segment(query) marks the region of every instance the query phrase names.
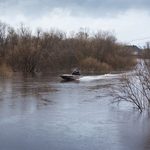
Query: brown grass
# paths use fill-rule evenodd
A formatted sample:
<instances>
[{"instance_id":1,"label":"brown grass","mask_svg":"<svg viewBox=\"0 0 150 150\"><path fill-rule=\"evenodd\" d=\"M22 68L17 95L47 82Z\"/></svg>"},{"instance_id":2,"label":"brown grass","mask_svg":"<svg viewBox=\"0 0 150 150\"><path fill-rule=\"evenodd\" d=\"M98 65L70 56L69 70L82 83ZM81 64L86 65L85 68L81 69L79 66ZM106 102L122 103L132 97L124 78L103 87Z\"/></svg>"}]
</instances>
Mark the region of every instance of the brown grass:
<instances>
[{"instance_id":1,"label":"brown grass","mask_svg":"<svg viewBox=\"0 0 150 150\"><path fill-rule=\"evenodd\" d=\"M12 69L11 68L11 67L4 63L0 65L0 76L11 77L13 73Z\"/></svg>"}]
</instances>

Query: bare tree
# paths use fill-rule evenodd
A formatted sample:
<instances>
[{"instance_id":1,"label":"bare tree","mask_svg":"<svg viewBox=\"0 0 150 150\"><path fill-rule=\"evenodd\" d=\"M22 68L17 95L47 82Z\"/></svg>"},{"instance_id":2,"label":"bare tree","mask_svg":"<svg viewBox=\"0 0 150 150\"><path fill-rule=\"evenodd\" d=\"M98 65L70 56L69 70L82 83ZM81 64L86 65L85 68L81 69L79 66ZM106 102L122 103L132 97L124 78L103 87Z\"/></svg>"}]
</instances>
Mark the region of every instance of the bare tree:
<instances>
[{"instance_id":1,"label":"bare tree","mask_svg":"<svg viewBox=\"0 0 150 150\"><path fill-rule=\"evenodd\" d=\"M86 72L89 71L105 72L113 70L119 70L129 68L135 65L133 62L133 58L124 50L122 48L123 46L119 43L117 43L115 36L108 32L100 32L91 35L88 29L81 28L79 32L75 33L69 38L66 33L55 29L49 31L45 31L45 32L40 29L39 28L35 34L27 27L23 24L21 24L20 28L16 29L5 24L0 22L0 65L5 64L9 66L13 71L28 73L32 73L36 71L45 72L50 71L69 70L75 67L79 67Z\"/></svg>"}]
</instances>

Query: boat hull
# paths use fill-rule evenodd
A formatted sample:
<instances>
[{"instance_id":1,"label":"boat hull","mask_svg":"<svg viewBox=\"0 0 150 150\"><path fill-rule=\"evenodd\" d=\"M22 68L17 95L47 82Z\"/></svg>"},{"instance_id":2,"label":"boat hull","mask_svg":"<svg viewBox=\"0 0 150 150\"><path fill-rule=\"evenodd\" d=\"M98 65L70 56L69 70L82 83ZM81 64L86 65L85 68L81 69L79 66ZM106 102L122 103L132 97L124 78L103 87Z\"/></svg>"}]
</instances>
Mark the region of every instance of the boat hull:
<instances>
[{"instance_id":1,"label":"boat hull","mask_svg":"<svg viewBox=\"0 0 150 150\"><path fill-rule=\"evenodd\" d=\"M71 81L79 79L79 76L77 75L68 74L64 74L60 76L63 80L70 81Z\"/></svg>"}]
</instances>

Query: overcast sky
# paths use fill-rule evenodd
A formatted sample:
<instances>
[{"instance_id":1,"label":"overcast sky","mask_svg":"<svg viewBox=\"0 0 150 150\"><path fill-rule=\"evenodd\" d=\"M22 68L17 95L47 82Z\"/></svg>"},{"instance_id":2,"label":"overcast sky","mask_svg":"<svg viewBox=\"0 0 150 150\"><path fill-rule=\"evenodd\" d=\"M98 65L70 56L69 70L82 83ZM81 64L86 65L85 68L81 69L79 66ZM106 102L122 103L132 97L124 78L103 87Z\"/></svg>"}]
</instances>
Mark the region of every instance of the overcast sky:
<instances>
[{"instance_id":1,"label":"overcast sky","mask_svg":"<svg viewBox=\"0 0 150 150\"><path fill-rule=\"evenodd\" d=\"M87 28L91 31L106 30L114 33L119 41L131 44L136 44L142 46L146 41L150 41L150 0L0 0L0 20L11 25L15 27L19 26L21 22L22 22L29 26L33 29L40 27L44 30L50 29L51 28L55 28L63 30L67 32L72 31L79 31L80 27Z\"/></svg>"}]
</instances>

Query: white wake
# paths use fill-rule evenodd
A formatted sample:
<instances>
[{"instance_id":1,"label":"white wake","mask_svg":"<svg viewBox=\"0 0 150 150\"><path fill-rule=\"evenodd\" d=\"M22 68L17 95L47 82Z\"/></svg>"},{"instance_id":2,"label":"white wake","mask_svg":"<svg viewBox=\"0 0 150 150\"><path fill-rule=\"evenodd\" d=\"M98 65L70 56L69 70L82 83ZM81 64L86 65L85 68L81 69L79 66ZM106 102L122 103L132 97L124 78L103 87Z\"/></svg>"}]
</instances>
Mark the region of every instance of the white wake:
<instances>
[{"instance_id":1,"label":"white wake","mask_svg":"<svg viewBox=\"0 0 150 150\"><path fill-rule=\"evenodd\" d=\"M80 78L79 77L79 81L92 81L96 80L107 79L117 78L122 74L103 74L105 75L100 75L88 76L84 76Z\"/></svg>"}]
</instances>

